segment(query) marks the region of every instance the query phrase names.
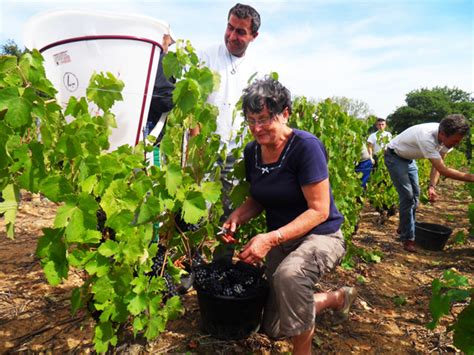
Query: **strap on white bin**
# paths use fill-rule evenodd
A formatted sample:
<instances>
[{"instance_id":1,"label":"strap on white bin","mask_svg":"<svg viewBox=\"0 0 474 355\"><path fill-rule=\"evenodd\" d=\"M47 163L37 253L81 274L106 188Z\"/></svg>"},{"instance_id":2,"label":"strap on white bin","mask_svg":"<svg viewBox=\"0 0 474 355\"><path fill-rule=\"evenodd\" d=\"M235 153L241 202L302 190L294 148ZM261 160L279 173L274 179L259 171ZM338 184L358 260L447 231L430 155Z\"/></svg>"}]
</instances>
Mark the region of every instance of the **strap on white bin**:
<instances>
[{"instance_id":1,"label":"strap on white bin","mask_svg":"<svg viewBox=\"0 0 474 355\"><path fill-rule=\"evenodd\" d=\"M163 113L157 123L153 129L149 134L155 137L158 137L164 128L168 114L170 113L168 112L164 112L166 113Z\"/></svg>"}]
</instances>

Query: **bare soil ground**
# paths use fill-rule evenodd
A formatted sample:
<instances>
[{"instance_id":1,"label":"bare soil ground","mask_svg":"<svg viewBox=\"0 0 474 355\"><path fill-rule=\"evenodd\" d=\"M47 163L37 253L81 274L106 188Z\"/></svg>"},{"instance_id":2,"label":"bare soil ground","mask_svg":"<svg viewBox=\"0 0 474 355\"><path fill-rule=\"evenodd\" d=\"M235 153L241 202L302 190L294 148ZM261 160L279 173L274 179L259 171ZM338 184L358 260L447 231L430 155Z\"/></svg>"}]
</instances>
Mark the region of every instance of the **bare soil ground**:
<instances>
[{"instance_id":1,"label":"bare soil ground","mask_svg":"<svg viewBox=\"0 0 474 355\"><path fill-rule=\"evenodd\" d=\"M397 215L384 221L369 205L364 209L358 231L354 238L355 244L366 249L383 251L381 263L359 263L352 271L339 268L322 280L319 286L325 291L345 285L356 285L359 291L348 322L336 326L332 325L330 311L317 316L314 351L323 353L418 354L456 352L452 344L452 337L445 329L448 319L443 320L440 327L433 331L427 330L424 325L430 321L428 306L431 295L431 281L441 276L444 270L454 268L474 281L474 239L471 235L465 244L453 244L453 237L460 231L468 235L469 223L467 217L469 198L461 183L446 180L439 185L441 198L435 205L423 205L419 208L418 221L445 224L454 230L445 250L436 252L419 249L417 254L407 254L396 240ZM52 225L57 206L36 196L23 195L16 227L16 237L13 241L6 238L3 218L0 218L0 353L35 352L58 353L68 352L85 353L93 352L92 338L94 325L84 312L71 317L69 298L72 289L81 282L81 274L71 271L68 281L58 287L51 287L47 283L35 254L36 243L42 228ZM126 337L113 352L122 353L182 353L186 352L208 354L251 353L262 354L292 352L289 341L274 341L262 334L255 334L245 340L235 341L223 341L202 333L199 326L199 311L195 291L182 296L186 312L182 318L168 323L167 330L155 341L148 343L142 339Z\"/></svg>"}]
</instances>

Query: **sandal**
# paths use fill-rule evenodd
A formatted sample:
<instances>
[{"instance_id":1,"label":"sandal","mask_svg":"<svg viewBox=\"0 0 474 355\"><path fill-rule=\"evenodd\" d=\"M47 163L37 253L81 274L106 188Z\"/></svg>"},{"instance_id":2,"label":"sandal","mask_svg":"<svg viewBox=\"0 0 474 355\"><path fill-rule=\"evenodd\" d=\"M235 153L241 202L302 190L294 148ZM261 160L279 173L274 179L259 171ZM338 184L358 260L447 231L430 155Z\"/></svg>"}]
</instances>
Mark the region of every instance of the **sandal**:
<instances>
[{"instance_id":1,"label":"sandal","mask_svg":"<svg viewBox=\"0 0 474 355\"><path fill-rule=\"evenodd\" d=\"M351 287L345 286L341 288L344 292L344 303L343 308L339 310L334 312L335 319L333 323L335 324L339 324L343 322L348 320L349 316L350 309L357 296L357 291L355 287Z\"/></svg>"}]
</instances>

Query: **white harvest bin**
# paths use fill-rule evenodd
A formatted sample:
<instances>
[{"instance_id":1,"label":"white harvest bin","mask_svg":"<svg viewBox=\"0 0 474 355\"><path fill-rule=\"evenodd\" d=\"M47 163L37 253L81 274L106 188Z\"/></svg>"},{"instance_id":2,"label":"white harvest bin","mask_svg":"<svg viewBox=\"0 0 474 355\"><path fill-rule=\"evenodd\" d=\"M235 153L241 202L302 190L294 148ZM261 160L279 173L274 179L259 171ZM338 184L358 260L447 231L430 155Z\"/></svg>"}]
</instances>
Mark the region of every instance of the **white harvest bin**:
<instances>
[{"instance_id":1,"label":"white harvest bin","mask_svg":"<svg viewBox=\"0 0 474 355\"><path fill-rule=\"evenodd\" d=\"M141 15L127 15L99 12L71 11L51 11L34 16L27 23L24 29L24 42L27 48L40 50L45 59L45 67L46 75L58 91L57 99L64 108L71 96L81 97L86 95L86 89L93 72L110 72L124 82L125 86L122 92L123 100L116 103L112 108L117 120L117 128L113 128L110 140L112 150L124 144L135 145L142 139L143 130L148 114L164 34L169 34L169 25L165 22ZM98 108L91 107L91 111Z\"/></svg>"}]
</instances>

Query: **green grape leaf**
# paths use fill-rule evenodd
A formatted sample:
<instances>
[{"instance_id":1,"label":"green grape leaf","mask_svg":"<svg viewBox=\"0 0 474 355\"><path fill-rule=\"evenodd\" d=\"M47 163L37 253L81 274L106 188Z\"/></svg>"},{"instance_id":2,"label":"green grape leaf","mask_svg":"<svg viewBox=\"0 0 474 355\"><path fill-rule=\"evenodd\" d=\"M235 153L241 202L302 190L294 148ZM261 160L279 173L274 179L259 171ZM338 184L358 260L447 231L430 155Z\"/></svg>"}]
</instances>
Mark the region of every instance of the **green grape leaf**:
<instances>
[{"instance_id":1,"label":"green grape leaf","mask_svg":"<svg viewBox=\"0 0 474 355\"><path fill-rule=\"evenodd\" d=\"M55 175L47 177L43 180L40 183L39 189L47 198L54 202L58 202L63 201L73 192L73 188L67 178L63 176Z\"/></svg>"},{"instance_id":2,"label":"green grape leaf","mask_svg":"<svg viewBox=\"0 0 474 355\"><path fill-rule=\"evenodd\" d=\"M99 318L100 322L104 323L110 320L112 315L115 311L115 306L112 302L111 304L105 304L100 306L104 306L103 308L101 307L101 311L102 311Z\"/></svg>"},{"instance_id":3,"label":"green grape leaf","mask_svg":"<svg viewBox=\"0 0 474 355\"><path fill-rule=\"evenodd\" d=\"M98 178L97 175L92 175L87 178L81 183L82 191L87 193L91 194L98 182Z\"/></svg>"},{"instance_id":4,"label":"green grape leaf","mask_svg":"<svg viewBox=\"0 0 474 355\"><path fill-rule=\"evenodd\" d=\"M141 330L145 329L145 328L148 323L148 320L146 316L138 316L140 317L135 317L132 324L133 326L133 331L135 337Z\"/></svg>"},{"instance_id":5,"label":"green grape leaf","mask_svg":"<svg viewBox=\"0 0 474 355\"><path fill-rule=\"evenodd\" d=\"M210 201L208 202L214 203L218 201L221 194L222 187L221 183L217 182L203 182L201 188L202 194L206 201Z\"/></svg>"},{"instance_id":6,"label":"green grape leaf","mask_svg":"<svg viewBox=\"0 0 474 355\"><path fill-rule=\"evenodd\" d=\"M135 277L130 284L133 286L134 286L132 290L137 294L143 293L147 288L148 284L149 283L147 278L143 275L138 276L140 277Z\"/></svg>"},{"instance_id":7,"label":"green grape leaf","mask_svg":"<svg viewBox=\"0 0 474 355\"><path fill-rule=\"evenodd\" d=\"M77 206L75 206L70 209L69 222L66 226L66 232L65 230L66 240L70 243L85 243L84 237L86 233L85 218L83 211Z\"/></svg>"},{"instance_id":8,"label":"green grape leaf","mask_svg":"<svg viewBox=\"0 0 474 355\"><path fill-rule=\"evenodd\" d=\"M57 209L57 211L54 223L54 227L58 228L67 226L76 206L77 205L68 202L67 203L61 206Z\"/></svg>"},{"instance_id":9,"label":"green grape leaf","mask_svg":"<svg viewBox=\"0 0 474 355\"><path fill-rule=\"evenodd\" d=\"M105 274L97 279L92 286L91 291L94 295L94 300L98 303L104 303L113 298L115 294L115 291L111 280L107 274Z\"/></svg>"},{"instance_id":10,"label":"green grape leaf","mask_svg":"<svg viewBox=\"0 0 474 355\"><path fill-rule=\"evenodd\" d=\"M209 68L205 67L201 71L199 75L199 83L201 86L203 90L203 96L207 98L208 96L220 86L220 76L216 73L212 72Z\"/></svg>"},{"instance_id":11,"label":"green grape leaf","mask_svg":"<svg viewBox=\"0 0 474 355\"><path fill-rule=\"evenodd\" d=\"M54 229L46 228L42 230L44 234L38 241L36 253L40 259L48 282L52 285L57 285L61 282L63 278L67 278L69 268L66 253L66 247L62 238L63 234L63 229Z\"/></svg>"},{"instance_id":12,"label":"green grape leaf","mask_svg":"<svg viewBox=\"0 0 474 355\"><path fill-rule=\"evenodd\" d=\"M123 210L118 213L108 216L106 223L106 227L107 226L117 231L124 230L130 227L131 221L133 221L134 217L134 213L128 210Z\"/></svg>"},{"instance_id":13,"label":"green grape leaf","mask_svg":"<svg viewBox=\"0 0 474 355\"><path fill-rule=\"evenodd\" d=\"M466 354L474 354L474 302L472 298L471 299L470 304L465 308L462 311L458 316L456 322L451 329L454 329L454 334L453 338L455 346Z\"/></svg>"},{"instance_id":14,"label":"green grape leaf","mask_svg":"<svg viewBox=\"0 0 474 355\"><path fill-rule=\"evenodd\" d=\"M167 314L167 318L170 320L173 320L184 314L184 310L181 303L179 296L174 296L167 300L165 307L165 310Z\"/></svg>"},{"instance_id":15,"label":"green grape leaf","mask_svg":"<svg viewBox=\"0 0 474 355\"><path fill-rule=\"evenodd\" d=\"M127 243L122 247L122 252L125 257L126 262L133 264L143 256L145 251L142 245L142 235L138 233L134 230L135 233L128 233L127 239Z\"/></svg>"},{"instance_id":16,"label":"green grape leaf","mask_svg":"<svg viewBox=\"0 0 474 355\"><path fill-rule=\"evenodd\" d=\"M159 294L155 296L150 300L149 309L150 316L154 317L155 315L159 315L161 312L163 308L162 307L162 298L160 294ZM163 286L162 285L162 281L163 279L154 278L154 285L153 285L155 290L161 290L165 287Z\"/></svg>"},{"instance_id":17,"label":"green grape leaf","mask_svg":"<svg viewBox=\"0 0 474 355\"><path fill-rule=\"evenodd\" d=\"M180 75L180 67L178 59L175 52L169 51L167 55L163 57L163 70L165 75L168 79L172 77L179 77Z\"/></svg>"},{"instance_id":18,"label":"green grape leaf","mask_svg":"<svg viewBox=\"0 0 474 355\"><path fill-rule=\"evenodd\" d=\"M12 184L8 184L4 189L2 193L2 196L4 200L3 202L0 202L0 213L4 213L4 219L6 227L7 236L9 239L13 239L15 234L14 226L15 224L19 202L20 202L20 195L18 187Z\"/></svg>"},{"instance_id":19,"label":"green grape leaf","mask_svg":"<svg viewBox=\"0 0 474 355\"><path fill-rule=\"evenodd\" d=\"M197 104L200 98L200 89L199 85L196 81L192 79L181 81L176 84L176 87L173 92L173 100L185 115L192 110Z\"/></svg>"},{"instance_id":20,"label":"green grape leaf","mask_svg":"<svg viewBox=\"0 0 474 355\"><path fill-rule=\"evenodd\" d=\"M98 107L105 111L109 111L116 101L124 100L123 99L121 92L124 86L123 81L119 80L113 76L114 75L109 72L105 73L94 73L90 79L88 87L86 91L87 98L97 104Z\"/></svg>"},{"instance_id":21,"label":"green grape leaf","mask_svg":"<svg viewBox=\"0 0 474 355\"><path fill-rule=\"evenodd\" d=\"M16 128L28 125L31 125L32 121L31 113L32 109L32 106L30 102L22 97L17 97L8 101L8 110L5 116L5 120L11 127Z\"/></svg>"},{"instance_id":22,"label":"green grape leaf","mask_svg":"<svg viewBox=\"0 0 474 355\"><path fill-rule=\"evenodd\" d=\"M160 154L170 155L173 154L174 148L174 144L171 135L167 134L165 134L161 142L160 143Z\"/></svg>"},{"instance_id":23,"label":"green grape leaf","mask_svg":"<svg viewBox=\"0 0 474 355\"><path fill-rule=\"evenodd\" d=\"M161 207L160 200L153 196L149 196L140 206L138 213L136 224L141 224L149 222L155 219L159 215L161 211Z\"/></svg>"},{"instance_id":24,"label":"green grape leaf","mask_svg":"<svg viewBox=\"0 0 474 355\"><path fill-rule=\"evenodd\" d=\"M135 211L138 204L141 199L134 192L130 190L128 185L126 181L118 179L111 182L101 199L100 205L105 212L107 216L111 216L124 210Z\"/></svg>"},{"instance_id":25,"label":"green grape leaf","mask_svg":"<svg viewBox=\"0 0 474 355\"><path fill-rule=\"evenodd\" d=\"M186 200L183 203L183 218L186 223L194 224L198 222L199 220L207 215L207 209L205 201L201 192L191 192L186 196Z\"/></svg>"},{"instance_id":26,"label":"green grape leaf","mask_svg":"<svg viewBox=\"0 0 474 355\"><path fill-rule=\"evenodd\" d=\"M70 115L74 117L78 117L83 114L88 114L89 109L87 101L83 97L78 100L75 96L71 96L69 99L66 109L64 113L66 115Z\"/></svg>"},{"instance_id":27,"label":"green grape leaf","mask_svg":"<svg viewBox=\"0 0 474 355\"><path fill-rule=\"evenodd\" d=\"M111 314L111 317L114 322L124 323L128 320L129 316L129 313L127 309L125 304L123 303L123 299L117 297L114 304L113 311Z\"/></svg>"},{"instance_id":28,"label":"green grape leaf","mask_svg":"<svg viewBox=\"0 0 474 355\"><path fill-rule=\"evenodd\" d=\"M452 270L446 270L443 274L443 287L464 287L469 286L469 281L467 277L459 274L456 272Z\"/></svg>"},{"instance_id":29,"label":"green grape leaf","mask_svg":"<svg viewBox=\"0 0 474 355\"><path fill-rule=\"evenodd\" d=\"M98 249L98 252L102 255L106 257L109 257L119 252L120 248L118 243L114 241L110 240L106 240L103 244L102 243Z\"/></svg>"},{"instance_id":30,"label":"green grape leaf","mask_svg":"<svg viewBox=\"0 0 474 355\"><path fill-rule=\"evenodd\" d=\"M134 278L134 271L131 266L123 263L121 264L115 265L114 269L116 272L116 279L114 280L114 284L115 292L122 297L130 293L130 286Z\"/></svg>"},{"instance_id":31,"label":"green grape leaf","mask_svg":"<svg viewBox=\"0 0 474 355\"><path fill-rule=\"evenodd\" d=\"M109 271L110 267L110 263L108 259L102 255L96 253L94 257L85 265L85 270L91 275L96 275L99 277L106 276Z\"/></svg>"},{"instance_id":32,"label":"green grape leaf","mask_svg":"<svg viewBox=\"0 0 474 355\"><path fill-rule=\"evenodd\" d=\"M114 346L117 344L117 337L111 323L106 321L105 323L101 322L95 326L94 344L95 350L99 353L106 353L110 344Z\"/></svg>"},{"instance_id":33,"label":"green grape leaf","mask_svg":"<svg viewBox=\"0 0 474 355\"><path fill-rule=\"evenodd\" d=\"M470 291L469 290L461 289L451 289L446 292L446 297L448 297L449 298L451 303L463 301L469 297L470 293Z\"/></svg>"},{"instance_id":34,"label":"green grape leaf","mask_svg":"<svg viewBox=\"0 0 474 355\"><path fill-rule=\"evenodd\" d=\"M439 294L433 294L429 304L429 308L433 319L433 321L426 326L430 329L434 329L443 315L449 314L451 304L449 298L443 295Z\"/></svg>"},{"instance_id":35,"label":"green grape leaf","mask_svg":"<svg viewBox=\"0 0 474 355\"><path fill-rule=\"evenodd\" d=\"M5 73L17 67L17 56L3 55L1 56L0 57L0 73Z\"/></svg>"},{"instance_id":36,"label":"green grape leaf","mask_svg":"<svg viewBox=\"0 0 474 355\"><path fill-rule=\"evenodd\" d=\"M171 163L166 167L166 186L170 195L174 196L176 193L178 186L180 186L182 182L182 169L179 165Z\"/></svg>"},{"instance_id":37,"label":"green grape leaf","mask_svg":"<svg viewBox=\"0 0 474 355\"><path fill-rule=\"evenodd\" d=\"M95 256L95 252L92 251L75 248L68 255L68 260L71 266L77 267L78 268L85 264Z\"/></svg>"},{"instance_id":38,"label":"green grape leaf","mask_svg":"<svg viewBox=\"0 0 474 355\"><path fill-rule=\"evenodd\" d=\"M74 288L71 294L71 300L70 298L71 304L71 312L74 316L78 310L84 306L84 303L81 296L81 288L79 287L75 287L77 288Z\"/></svg>"},{"instance_id":39,"label":"green grape leaf","mask_svg":"<svg viewBox=\"0 0 474 355\"><path fill-rule=\"evenodd\" d=\"M136 294L131 298L129 303L127 307L131 314L136 316L144 311L147 307L147 297L145 293L138 293L140 294Z\"/></svg>"},{"instance_id":40,"label":"green grape leaf","mask_svg":"<svg viewBox=\"0 0 474 355\"><path fill-rule=\"evenodd\" d=\"M244 181L238 185L233 188L230 195L230 198L234 206L240 206L246 199L249 195L249 191L250 185L248 182Z\"/></svg>"},{"instance_id":41,"label":"green grape leaf","mask_svg":"<svg viewBox=\"0 0 474 355\"><path fill-rule=\"evenodd\" d=\"M149 321L145 334L146 339L150 340L154 339L161 333L165 330L166 323L166 319L165 318L158 315L157 315L152 318Z\"/></svg>"},{"instance_id":42,"label":"green grape leaf","mask_svg":"<svg viewBox=\"0 0 474 355\"><path fill-rule=\"evenodd\" d=\"M55 260L48 260L42 263L44 273L45 273L46 278L51 285L55 286L61 283L61 282L63 278L67 278L67 271L65 275L64 270L64 268L62 264L58 264Z\"/></svg>"}]
</instances>

